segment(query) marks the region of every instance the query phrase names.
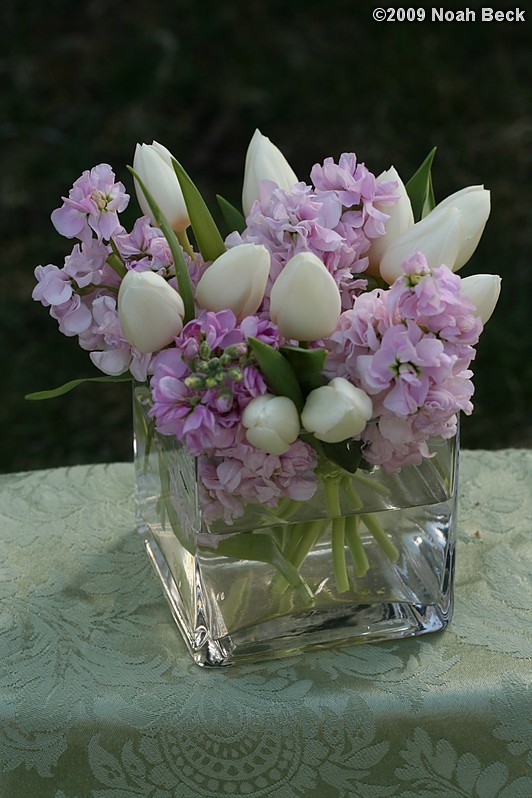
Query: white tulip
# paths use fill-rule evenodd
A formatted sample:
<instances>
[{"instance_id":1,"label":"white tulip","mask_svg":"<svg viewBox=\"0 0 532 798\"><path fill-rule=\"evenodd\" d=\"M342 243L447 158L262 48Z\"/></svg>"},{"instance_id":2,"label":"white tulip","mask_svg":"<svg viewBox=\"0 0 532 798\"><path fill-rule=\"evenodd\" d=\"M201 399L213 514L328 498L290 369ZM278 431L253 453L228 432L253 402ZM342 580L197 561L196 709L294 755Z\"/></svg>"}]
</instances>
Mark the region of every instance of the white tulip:
<instances>
[{"instance_id":1,"label":"white tulip","mask_svg":"<svg viewBox=\"0 0 532 798\"><path fill-rule=\"evenodd\" d=\"M312 432L317 439L329 443L335 443L352 438L362 432L372 415L373 410L371 398L362 390L354 386L346 379L338 377L333 379L326 385L311 391L307 398L301 416L302 425L307 431Z\"/></svg>"},{"instance_id":2,"label":"white tulip","mask_svg":"<svg viewBox=\"0 0 532 798\"><path fill-rule=\"evenodd\" d=\"M437 205L432 213L437 212L442 209L452 207L456 208L460 211L463 228L461 247L452 271L457 271L470 259L478 245L490 213L490 192L482 186L469 186L451 195Z\"/></svg>"},{"instance_id":3,"label":"white tulip","mask_svg":"<svg viewBox=\"0 0 532 798\"><path fill-rule=\"evenodd\" d=\"M268 278L270 266L270 256L268 250L262 245L247 243L235 247L226 251L211 264L202 276L197 286L195 296L200 307L213 311L231 309L239 319L255 313L262 301Z\"/></svg>"},{"instance_id":4,"label":"white tulip","mask_svg":"<svg viewBox=\"0 0 532 798\"><path fill-rule=\"evenodd\" d=\"M118 295L118 315L123 334L130 344L143 353L156 352L171 342L183 327L184 305L179 293L171 287L161 275L151 271L141 272L130 270L122 280Z\"/></svg>"},{"instance_id":5,"label":"white tulip","mask_svg":"<svg viewBox=\"0 0 532 798\"><path fill-rule=\"evenodd\" d=\"M315 340L329 336L336 329L341 311L341 300L338 286L321 260L311 252L302 252L290 259L278 276L272 288L270 296L270 318L278 325L280 333L287 338L302 341Z\"/></svg>"},{"instance_id":6,"label":"white tulip","mask_svg":"<svg viewBox=\"0 0 532 798\"><path fill-rule=\"evenodd\" d=\"M452 194L440 203L423 219L400 235L385 248L380 260L379 270L384 280L390 284L402 273L402 263L417 250L421 251L425 256L431 269L443 263L456 272L470 259L479 242L490 212L490 193L481 186L470 186Z\"/></svg>"},{"instance_id":7,"label":"white tulip","mask_svg":"<svg viewBox=\"0 0 532 798\"><path fill-rule=\"evenodd\" d=\"M137 143L134 159L133 167L152 195L166 218L175 232L184 231L190 224L188 213L179 182L171 162L172 155L166 147L155 141L150 145ZM152 222L156 223L148 203L136 179L135 186L138 201L143 214L151 218Z\"/></svg>"},{"instance_id":8,"label":"white tulip","mask_svg":"<svg viewBox=\"0 0 532 798\"><path fill-rule=\"evenodd\" d=\"M393 165L391 168L381 173L376 179L376 183L380 184L384 182L395 181L397 185L396 193L399 199L392 205L385 205L375 202L374 206L380 211L389 215L389 219L384 224L386 234L373 240L368 253L369 263L368 273L378 275L378 265L384 253L399 236L415 224L411 203L404 184Z\"/></svg>"},{"instance_id":9,"label":"white tulip","mask_svg":"<svg viewBox=\"0 0 532 798\"><path fill-rule=\"evenodd\" d=\"M288 190L297 183L298 179L281 151L265 136L264 137L257 128L251 140L246 154L242 200L243 214L247 217L255 200L259 198L261 181L268 180L273 182L283 189Z\"/></svg>"},{"instance_id":10,"label":"white tulip","mask_svg":"<svg viewBox=\"0 0 532 798\"><path fill-rule=\"evenodd\" d=\"M245 408L242 417L242 422L246 430L246 439L254 446L274 455L280 455L286 452L298 437L300 429L299 416L295 404L288 397L265 394L264 395L253 398Z\"/></svg>"},{"instance_id":11,"label":"white tulip","mask_svg":"<svg viewBox=\"0 0 532 798\"><path fill-rule=\"evenodd\" d=\"M380 262L380 274L388 284L392 284L403 272L402 263L418 250L424 255L430 268L435 268L443 263L452 269L459 254L463 236L463 227L460 211L452 206L431 213L411 227L397 238L384 253Z\"/></svg>"},{"instance_id":12,"label":"white tulip","mask_svg":"<svg viewBox=\"0 0 532 798\"><path fill-rule=\"evenodd\" d=\"M493 313L499 297L501 288L501 277L498 275L484 274L477 274L462 279L460 288L461 294L469 299L475 307L476 311L475 315L481 318L483 325L487 322Z\"/></svg>"}]
</instances>

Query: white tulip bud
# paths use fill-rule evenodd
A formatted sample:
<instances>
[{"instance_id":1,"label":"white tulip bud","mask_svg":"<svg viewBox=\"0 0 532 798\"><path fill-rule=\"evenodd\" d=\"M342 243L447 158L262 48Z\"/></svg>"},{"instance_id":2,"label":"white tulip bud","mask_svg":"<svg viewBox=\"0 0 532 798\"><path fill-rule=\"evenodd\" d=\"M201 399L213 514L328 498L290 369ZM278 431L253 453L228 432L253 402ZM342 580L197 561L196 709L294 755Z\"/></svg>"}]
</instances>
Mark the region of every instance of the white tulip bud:
<instances>
[{"instance_id":1,"label":"white tulip bud","mask_svg":"<svg viewBox=\"0 0 532 798\"><path fill-rule=\"evenodd\" d=\"M469 186L451 195L437 205L432 214L444 208L454 207L460 211L460 216L463 227L461 244L459 253L454 264L453 271L457 271L470 259L478 245L490 212L490 192L482 186Z\"/></svg>"},{"instance_id":2,"label":"white tulip bud","mask_svg":"<svg viewBox=\"0 0 532 798\"><path fill-rule=\"evenodd\" d=\"M242 422L246 430L246 439L254 446L274 455L280 455L286 452L298 437L300 429L299 416L295 404L288 397L265 394L264 395L253 398L245 408L242 417Z\"/></svg>"},{"instance_id":3,"label":"white tulip bud","mask_svg":"<svg viewBox=\"0 0 532 798\"><path fill-rule=\"evenodd\" d=\"M261 304L264 295L270 268L270 256L266 246L246 243L227 250L211 264L202 276L197 286L195 296L200 307L213 311L231 309L239 319L253 314Z\"/></svg>"},{"instance_id":4,"label":"white tulip bud","mask_svg":"<svg viewBox=\"0 0 532 798\"><path fill-rule=\"evenodd\" d=\"M362 432L372 415L373 410L371 398L362 390L356 387L346 379L338 377L331 380L329 384L313 390L308 396L301 415L301 421L304 428L308 431L314 433L316 438L328 443L335 443L352 438Z\"/></svg>"},{"instance_id":5,"label":"white tulip bud","mask_svg":"<svg viewBox=\"0 0 532 798\"><path fill-rule=\"evenodd\" d=\"M283 189L288 190L297 183L298 179L282 153L267 137L262 135L259 130L256 130L249 144L246 156L242 200L243 214L247 217L255 200L259 198L261 181L268 180L273 182Z\"/></svg>"},{"instance_id":6,"label":"white tulip bud","mask_svg":"<svg viewBox=\"0 0 532 798\"><path fill-rule=\"evenodd\" d=\"M151 271L141 272L130 270L122 280L118 295L118 315L123 334L129 343L143 353L156 352L171 342L183 327L184 305L179 293L171 287L161 275Z\"/></svg>"},{"instance_id":7,"label":"white tulip bud","mask_svg":"<svg viewBox=\"0 0 532 798\"><path fill-rule=\"evenodd\" d=\"M476 311L475 315L481 318L483 325L487 322L493 313L499 297L501 288L501 277L498 275L484 274L477 274L462 279L460 288L461 294L469 299L475 307Z\"/></svg>"},{"instance_id":8,"label":"white tulip bud","mask_svg":"<svg viewBox=\"0 0 532 798\"><path fill-rule=\"evenodd\" d=\"M408 229L395 240L385 252L380 262L380 274L388 284L392 284L397 278L403 274L402 263L418 250L425 256L430 269L443 264L452 269L458 256L463 239L463 228L460 211L452 206L438 211L434 210L423 219Z\"/></svg>"},{"instance_id":9,"label":"white tulip bud","mask_svg":"<svg viewBox=\"0 0 532 798\"><path fill-rule=\"evenodd\" d=\"M282 335L289 339L304 341L315 340L329 336L336 329L341 311L341 299L337 284L321 260L311 252L301 252L289 260L275 281L270 294L270 318L277 324Z\"/></svg>"},{"instance_id":10,"label":"white tulip bud","mask_svg":"<svg viewBox=\"0 0 532 798\"><path fill-rule=\"evenodd\" d=\"M385 234L373 240L368 253L369 261L368 273L378 275L378 265L384 253L399 236L415 224L411 203L404 184L393 165L391 168L381 173L376 180L377 184L392 181L397 183L396 193L399 199L392 205L385 205L375 202L374 206L380 211L389 215L389 219L384 223L385 229Z\"/></svg>"},{"instance_id":11,"label":"white tulip bud","mask_svg":"<svg viewBox=\"0 0 532 798\"><path fill-rule=\"evenodd\" d=\"M155 141L150 145L137 143L134 159L133 167L152 195L166 218L175 232L180 232L186 229L190 224L188 213L179 182L171 162L172 155L166 147ZM138 201L143 214L151 218L152 222L156 223L148 203L137 181L134 182Z\"/></svg>"}]
</instances>

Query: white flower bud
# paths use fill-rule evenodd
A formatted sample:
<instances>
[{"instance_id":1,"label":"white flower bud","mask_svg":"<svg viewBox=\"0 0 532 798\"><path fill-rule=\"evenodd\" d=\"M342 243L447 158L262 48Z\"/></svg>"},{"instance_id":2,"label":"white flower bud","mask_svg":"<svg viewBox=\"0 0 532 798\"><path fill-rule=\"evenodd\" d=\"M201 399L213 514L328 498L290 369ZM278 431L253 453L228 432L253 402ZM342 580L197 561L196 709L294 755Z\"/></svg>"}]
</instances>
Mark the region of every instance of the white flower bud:
<instances>
[{"instance_id":1,"label":"white flower bud","mask_svg":"<svg viewBox=\"0 0 532 798\"><path fill-rule=\"evenodd\" d=\"M349 439L361 433L372 416L373 409L370 397L362 390L354 386L346 379L338 377L331 380L329 384L313 390L308 396L301 415L301 421L304 428L308 431L313 433L317 439L329 443L335 443Z\"/></svg>"},{"instance_id":2,"label":"white flower bud","mask_svg":"<svg viewBox=\"0 0 532 798\"><path fill-rule=\"evenodd\" d=\"M172 155L166 147L155 141L150 145L137 143L134 159L133 167L152 195L164 215L175 232L180 232L186 229L190 224L188 213L179 182L171 162ZM135 187L137 198L143 214L151 218L152 222L156 223L147 201L137 181L135 181Z\"/></svg>"},{"instance_id":3,"label":"white flower bud","mask_svg":"<svg viewBox=\"0 0 532 798\"><path fill-rule=\"evenodd\" d=\"M161 275L151 271L141 272L130 270L122 280L118 295L118 315L123 334L130 344L143 353L156 352L171 342L183 327L184 305L179 293L171 287Z\"/></svg>"},{"instance_id":4,"label":"white flower bud","mask_svg":"<svg viewBox=\"0 0 532 798\"><path fill-rule=\"evenodd\" d=\"M443 264L452 269L458 256L463 239L463 228L460 211L452 206L438 211L434 210L423 219L408 229L395 240L385 252L380 262L380 274L388 284L392 284L397 278L403 274L402 263L418 250L425 256L430 269Z\"/></svg>"},{"instance_id":5,"label":"white flower bud","mask_svg":"<svg viewBox=\"0 0 532 798\"><path fill-rule=\"evenodd\" d=\"M282 335L289 339L304 341L315 340L329 336L336 329L341 311L341 299L337 284L321 260L311 252L301 252L289 260L275 281L270 294L270 318L277 324Z\"/></svg>"},{"instance_id":6,"label":"white flower bud","mask_svg":"<svg viewBox=\"0 0 532 798\"><path fill-rule=\"evenodd\" d=\"M254 446L274 455L280 455L286 452L298 437L300 429L299 416L295 404L288 397L266 394L253 398L245 408L242 417L242 422L246 430L246 439Z\"/></svg>"},{"instance_id":7,"label":"white flower bud","mask_svg":"<svg viewBox=\"0 0 532 798\"><path fill-rule=\"evenodd\" d=\"M452 270L457 271L470 259L478 245L490 212L490 192L480 185L467 187L451 195L437 205L431 213L437 212L445 208L453 207L459 210L463 228L460 249Z\"/></svg>"},{"instance_id":8,"label":"white flower bud","mask_svg":"<svg viewBox=\"0 0 532 798\"><path fill-rule=\"evenodd\" d=\"M396 193L399 199L392 205L385 205L375 202L374 206L380 211L389 215L389 219L384 224L386 233L382 236L373 240L368 253L369 261L368 273L378 275L378 265L384 253L399 236L415 224L411 203L404 184L393 165L391 168L381 173L376 179L376 183L380 184L384 182L395 181L397 185Z\"/></svg>"},{"instance_id":9,"label":"white flower bud","mask_svg":"<svg viewBox=\"0 0 532 798\"><path fill-rule=\"evenodd\" d=\"M242 200L243 214L247 217L255 200L260 197L260 181L267 180L274 182L281 188L287 190L297 183L298 179L282 153L267 137L262 135L259 130L256 130L248 147L246 156Z\"/></svg>"},{"instance_id":10,"label":"white flower bud","mask_svg":"<svg viewBox=\"0 0 532 798\"><path fill-rule=\"evenodd\" d=\"M270 267L270 256L268 250L262 245L248 243L239 245L226 251L209 266L202 276L197 286L195 296L200 307L213 311L231 309L239 319L253 314L261 304L266 286Z\"/></svg>"},{"instance_id":11,"label":"white flower bud","mask_svg":"<svg viewBox=\"0 0 532 798\"><path fill-rule=\"evenodd\" d=\"M501 277L498 275L484 274L477 274L462 279L460 288L461 294L469 299L475 307L476 311L475 315L481 318L483 325L487 322L493 313L499 297L501 288Z\"/></svg>"}]
</instances>

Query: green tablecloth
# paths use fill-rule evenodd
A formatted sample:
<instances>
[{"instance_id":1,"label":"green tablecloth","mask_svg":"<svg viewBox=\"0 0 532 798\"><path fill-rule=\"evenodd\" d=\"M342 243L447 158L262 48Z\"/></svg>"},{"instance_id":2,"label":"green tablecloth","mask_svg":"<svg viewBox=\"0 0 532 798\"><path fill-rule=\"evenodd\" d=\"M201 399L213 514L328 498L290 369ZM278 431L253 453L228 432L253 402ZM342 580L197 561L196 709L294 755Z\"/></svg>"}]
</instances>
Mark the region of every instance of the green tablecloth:
<instances>
[{"instance_id":1,"label":"green tablecloth","mask_svg":"<svg viewBox=\"0 0 532 798\"><path fill-rule=\"evenodd\" d=\"M119 463L0 476L0 797L5 798L192 798L234 796L379 798L393 795L402 798L530 798L532 794L531 658L532 639L530 575L532 512L532 451L462 452L455 618L447 631L421 638L312 653L270 663L204 671L190 662L133 524L133 465Z\"/></svg>"}]
</instances>

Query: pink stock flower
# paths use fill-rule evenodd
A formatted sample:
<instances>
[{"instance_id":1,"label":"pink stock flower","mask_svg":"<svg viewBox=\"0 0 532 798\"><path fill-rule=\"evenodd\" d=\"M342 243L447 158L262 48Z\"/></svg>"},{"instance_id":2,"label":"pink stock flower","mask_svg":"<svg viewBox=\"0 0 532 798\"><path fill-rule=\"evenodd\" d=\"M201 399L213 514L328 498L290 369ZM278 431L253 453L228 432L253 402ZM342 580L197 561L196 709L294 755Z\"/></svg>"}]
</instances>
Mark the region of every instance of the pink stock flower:
<instances>
[{"instance_id":1,"label":"pink stock flower","mask_svg":"<svg viewBox=\"0 0 532 798\"><path fill-rule=\"evenodd\" d=\"M325 343L329 353L326 366L327 376L343 376L368 393L373 401L374 417L360 436L365 443L364 455L369 462L393 471L428 456L427 438L432 435L451 436L456 431L456 415L461 410L468 414L472 411L471 399L473 388L469 367L482 326L480 320L474 316L471 303L460 294L460 279L443 265L431 270L420 253L416 253L403 266L405 274L386 291L378 289L355 298L353 308L342 314L337 329Z\"/></svg>"},{"instance_id":2,"label":"pink stock flower","mask_svg":"<svg viewBox=\"0 0 532 798\"><path fill-rule=\"evenodd\" d=\"M39 301L46 307L56 305L60 305L66 302L72 297L73 291L71 281L67 273L52 264L45 266L38 266L35 270L35 276L38 282L32 293L32 299Z\"/></svg>"},{"instance_id":3,"label":"pink stock flower","mask_svg":"<svg viewBox=\"0 0 532 798\"><path fill-rule=\"evenodd\" d=\"M228 523L243 515L247 504L252 503L275 507L281 498L288 497L297 501L305 501L313 497L317 484L315 470L317 463L315 451L303 441L296 441L285 454L277 456L251 446L246 440L241 426L237 431L231 446L199 457L199 467L202 507L205 519L209 523L222 518Z\"/></svg>"},{"instance_id":4,"label":"pink stock flower","mask_svg":"<svg viewBox=\"0 0 532 798\"><path fill-rule=\"evenodd\" d=\"M109 253L108 248L102 243L95 239L91 239L81 245L76 244L73 249L70 255L66 256L63 272L74 281L77 287L81 288L85 288L91 285L98 285L102 281L103 273Z\"/></svg>"},{"instance_id":5,"label":"pink stock flower","mask_svg":"<svg viewBox=\"0 0 532 798\"><path fill-rule=\"evenodd\" d=\"M155 357L152 365L153 373L151 384L153 404L150 414L156 419L158 431L166 435L174 435L180 440L184 440L190 452L195 455L227 448L233 445L240 424L242 411L252 397L266 393L266 384L263 377L250 360L246 339L250 334L271 345L278 345L278 330L271 322L248 316L239 323L231 310L217 312L203 311L185 326L175 340L175 347L165 350Z\"/></svg>"},{"instance_id":6,"label":"pink stock flower","mask_svg":"<svg viewBox=\"0 0 532 798\"><path fill-rule=\"evenodd\" d=\"M98 240L110 240L112 236L120 227L117 214L127 208L129 197L122 183L115 181L115 176L110 165L104 163L84 172L75 182L67 197L63 197L63 205L52 213L52 222L59 233L68 238L76 237L83 241L87 241L95 234Z\"/></svg>"}]
</instances>

